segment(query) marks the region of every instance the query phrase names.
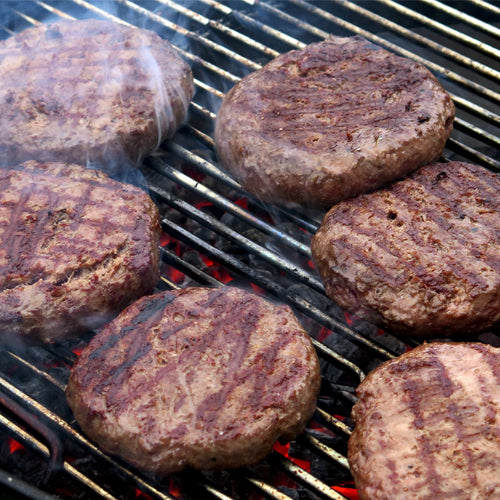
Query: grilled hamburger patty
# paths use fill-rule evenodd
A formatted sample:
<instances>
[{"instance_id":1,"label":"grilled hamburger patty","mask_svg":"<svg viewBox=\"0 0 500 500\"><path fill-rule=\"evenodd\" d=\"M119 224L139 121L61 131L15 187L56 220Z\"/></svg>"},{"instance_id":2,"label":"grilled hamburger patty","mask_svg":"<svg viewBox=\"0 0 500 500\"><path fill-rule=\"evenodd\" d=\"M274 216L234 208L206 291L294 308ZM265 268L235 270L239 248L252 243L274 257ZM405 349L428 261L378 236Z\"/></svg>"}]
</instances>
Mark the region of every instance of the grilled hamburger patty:
<instances>
[{"instance_id":1,"label":"grilled hamburger patty","mask_svg":"<svg viewBox=\"0 0 500 500\"><path fill-rule=\"evenodd\" d=\"M375 189L405 175L420 166L438 159L451 132L455 109L450 97L431 73L418 63L395 55L358 36L346 38L331 36L327 40L281 55L259 70L245 77L230 90L223 100L216 119L215 138L218 154L222 163L248 190L267 202L294 202L327 209L342 199Z\"/></svg>"},{"instance_id":2,"label":"grilled hamburger patty","mask_svg":"<svg viewBox=\"0 0 500 500\"><path fill-rule=\"evenodd\" d=\"M199 469L230 468L255 463L269 453L277 438L292 439L303 430L314 410L320 382L319 362L311 341L288 306L274 304L246 291L228 287L215 288L191 288L165 292L142 298L130 306L96 336L82 353L73 368L67 388L67 399L76 419L86 434L104 450L119 455L136 467L158 473L177 472L189 466Z\"/></svg>"},{"instance_id":3,"label":"grilled hamburger patty","mask_svg":"<svg viewBox=\"0 0 500 500\"><path fill-rule=\"evenodd\" d=\"M388 188L340 202L327 213L312 242L312 254L328 295L343 308L371 322L390 330L416 336L431 335L445 336L468 332L481 332L500 321L500 176L481 167L461 162L433 163L421 168L406 179L395 183Z\"/></svg>"},{"instance_id":4,"label":"grilled hamburger patty","mask_svg":"<svg viewBox=\"0 0 500 500\"><path fill-rule=\"evenodd\" d=\"M77 332L85 328L98 327L135 299L152 290L159 277L159 254L158 247L160 230L158 209L149 196L139 188L112 180L102 172L71 164L27 162L20 166L0 170L0 333L36 336L46 340Z\"/></svg>"},{"instance_id":5,"label":"grilled hamburger patty","mask_svg":"<svg viewBox=\"0 0 500 500\"><path fill-rule=\"evenodd\" d=\"M60 161L84 164L90 161L115 166L124 161L140 162L143 157L157 148L162 139L176 131L184 117L193 92L193 82L190 68L176 53L171 45L153 32L125 26L111 22L91 19L82 21L67 21L30 28L0 43L0 154L3 167L27 160Z\"/></svg>"},{"instance_id":6,"label":"grilled hamburger patty","mask_svg":"<svg viewBox=\"0 0 500 500\"><path fill-rule=\"evenodd\" d=\"M357 390L359 399L351 412L356 425L348 444L348 459L358 492L361 500L438 499L466 500L500 498L500 349L477 343L428 343L383 364L368 375Z\"/></svg>"}]
</instances>

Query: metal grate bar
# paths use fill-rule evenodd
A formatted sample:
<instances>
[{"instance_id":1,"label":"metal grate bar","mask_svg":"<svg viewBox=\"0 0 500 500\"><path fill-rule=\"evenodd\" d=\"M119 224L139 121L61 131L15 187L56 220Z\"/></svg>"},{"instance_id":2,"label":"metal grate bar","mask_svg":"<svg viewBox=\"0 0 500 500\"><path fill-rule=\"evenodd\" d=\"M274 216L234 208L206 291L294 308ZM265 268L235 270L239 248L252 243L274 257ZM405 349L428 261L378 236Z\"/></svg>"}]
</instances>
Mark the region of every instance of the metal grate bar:
<instances>
[{"instance_id":1,"label":"metal grate bar","mask_svg":"<svg viewBox=\"0 0 500 500\"><path fill-rule=\"evenodd\" d=\"M442 24L427 16L420 14L414 10L397 3L393 0L380 0L395 10L421 23L426 26L431 27L441 32L447 37L452 37L461 43L465 43L477 50L496 58L500 58L500 50L487 44L483 43L472 37L471 37L464 33L456 30L447 25ZM463 21L474 19L454 9L455 14ZM442 6L444 11L446 7L439 2L428 2L433 4L435 7ZM485 24L483 22L483 26L490 26ZM449 14L452 10L447 10ZM490 29L494 28L491 25Z\"/></svg>"},{"instance_id":2,"label":"metal grate bar","mask_svg":"<svg viewBox=\"0 0 500 500\"><path fill-rule=\"evenodd\" d=\"M445 46L404 27L381 16L359 5L347 0L334 0L352 11L360 14L371 21L374 21L383 26L407 38L427 47L432 49L437 52L464 65L468 66L475 71L479 72L489 77L500 79L500 72L490 67ZM480 44L479 47L484 48L484 44Z\"/></svg>"},{"instance_id":3,"label":"metal grate bar","mask_svg":"<svg viewBox=\"0 0 500 500\"><path fill-rule=\"evenodd\" d=\"M316 450L327 456L331 460L332 460L341 465L347 470L349 470L349 465L346 457L345 457L330 447L326 445L316 438L312 436L310 432L305 432L305 438L307 442Z\"/></svg>"},{"instance_id":4,"label":"metal grate bar","mask_svg":"<svg viewBox=\"0 0 500 500\"><path fill-rule=\"evenodd\" d=\"M73 20L76 18L75 17L68 14L42 1L38 1L37 4L44 9L48 11L52 14L68 20Z\"/></svg>"},{"instance_id":5,"label":"metal grate bar","mask_svg":"<svg viewBox=\"0 0 500 500\"><path fill-rule=\"evenodd\" d=\"M339 322L318 309L303 298L291 293L278 284L263 277L257 272L237 259L217 249L168 219L163 219L162 224L165 231L169 234L181 239L197 249L214 258L219 262L223 263L229 268L234 269L250 279L254 283L269 291L282 300L286 300L299 310L326 327L344 334L357 344L365 347L383 359L391 359L394 354ZM191 214L198 210L175 198L157 186L151 186L151 191L160 196L168 203L180 210L185 210ZM333 355L326 347L321 344L317 347L336 360L337 354ZM358 367L350 366L354 371L363 377ZM341 360L344 365L345 360Z\"/></svg>"},{"instance_id":6,"label":"metal grate bar","mask_svg":"<svg viewBox=\"0 0 500 500\"><path fill-rule=\"evenodd\" d=\"M266 234L274 237L279 241L307 256L311 257L310 247L300 242L272 226L219 194L188 176L180 172L165 162L153 158L151 162L155 168L155 171L174 181L180 185L197 194L214 205L223 209L227 212L238 217L239 219L256 228ZM243 237L238 236L223 224L215 223L221 233L232 232L232 237L238 239L242 239L241 243L245 248L249 244L249 240L243 241ZM261 247L257 247L256 252L262 255L267 254L270 261L275 262L278 257L281 261L282 257ZM312 280L309 274L304 277L305 281L310 281L311 287L323 292L325 287L316 280ZM298 271L295 264L289 262L288 267L294 271ZM287 261L283 259L283 264ZM213 229L217 230L214 225Z\"/></svg>"},{"instance_id":7,"label":"metal grate bar","mask_svg":"<svg viewBox=\"0 0 500 500\"><path fill-rule=\"evenodd\" d=\"M431 69L493 101L500 102L500 94L457 74L441 66L416 55L410 51L401 48L377 36L339 19L323 10L308 4L301 0L294 0L293 3L303 8L307 11L317 13L331 22L358 33L387 48L426 65ZM205 44L209 44L211 48L224 52L236 62L240 62L251 69L258 69L260 64L249 65L247 58L240 59L234 51L227 52L224 47L219 44L212 42L170 22L140 6L128 1L122 3L141 12L145 16L170 28L182 34ZM323 39L327 33L263 3L261 7L296 24L305 30L311 31ZM468 59L462 60L468 62L473 70L481 71L491 77L497 76L498 71L489 69L483 65ZM190 52L179 49L183 56L194 61L206 67L210 66L212 70L216 70L217 66L196 56L193 56ZM112 16L105 11L89 4L83 0L74 0L78 4L86 7L104 16L118 20L117 16ZM484 116L489 116L491 121L500 122L500 117L496 114L490 112L484 108L479 107L479 111ZM465 99L456 98L457 105L470 107L478 107ZM234 82L239 78L221 69L224 78ZM209 5L217 6L227 14L233 14L232 10L228 11L219 3L215 3L206 1ZM182 12L186 15L192 15L195 19L199 19L199 15L183 7ZM198 80L196 84L212 93L217 93L215 89L207 87ZM468 146L459 144L457 151L467 151ZM383 1L394 8L400 8L399 4L393 5L392 0ZM352 1L338 0L343 4L353 7ZM283 34L273 28L273 35L280 38ZM428 44L433 44L433 42L423 37L419 37L420 42L424 41ZM472 157L481 162L481 155L476 155ZM202 18L202 22L206 24L206 18ZM484 42L479 45L484 48ZM222 27L219 23L216 28ZM174 5L171 1L168 5ZM205 113L211 113L205 109ZM442 48L446 51L450 49ZM221 97L220 92L217 97Z\"/></svg>"},{"instance_id":8,"label":"metal grate bar","mask_svg":"<svg viewBox=\"0 0 500 500\"><path fill-rule=\"evenodd\" d=\"M334 490L288 459L277 453L274 451L270 458L276 466L282 469L295 478L297 481L305 484L309 487L313 489L322 496L332 500L341 500L345 498Z\"/></svg>"},{"instance_id":9,"label":"metal grate bar","mask_svg":"<svg viewBox=\"0 0 500 500\"><path fill-rule=\"evenodd\" d=\"M51 456L47 447L23 429L12 422L0 413L0 424L14 434L21 441L26 444L32 449L40 454L47 459ZM97 484L81 473L66 461L63 461L63 467L64 471L104 499L109 500L117 500L117 498L109 493Z\"/></svg>"},{"instance_id":10,"label":"metal grate bar","mask_svg":"<svg viewBox=\"0 0 500 500\"><path fill-rule=\"evenodd\" d=\"M168 500L174 498L158 490L150 484L121 466L112 459L102 452L84 437L78 433L61 418L0 376L0 387L17 398L31 408L33 412L43 417L77 442L85 447L95 455L106 461L135 482L142 489L158 498ZM0 423L4 423L9 430L13 430L18 437L48 458L50 458L50 453L46 447L40 443L26 431L22 433L18 432L17 426L9 421L0 419ZM313 438L312 442L313 448L325 453L343 467L347 463L346 458L331 448L319 443ZM79 479L83 478L86 485L91 486L95 483L66 462L63 468ZM225 499L230 498L208 483L202 481L201 486L218 498ZM258 479L258 487L271 493L275 488ZM29 367L37 374L40 370L26 361L14 356L15 361L22 361L23 365ZM105 492L103 493L100 489L95 491L105 498L115 498ZM316 478L313 482L316 488L320 483ZM293 469L292 474L297 476L297 470ZM278 495L274 498L289 498ZM324 412L329 419L335 419ZM324 483L322 487L329 488ZM249 478L250 482L256 482ZM290 472L289 467L285 469ZM244 476L248 473L242 472Z\"/></svg>"},{"instance_id":11,"label":"metal grate bar","mask_svg":"<svg viewBox=\"0 0 500 500\"><path fill-rule=\"evenodd\" d=\"M489 89L441 65L426 59L383 38L357 26L349 22L342 20L323 10L306 3L304 0L289 0L292 2L303 7L307 10L321 16L342 27L357 34L361 35L376 44L386 48L398 54L418 62L426 66L433 71L444 76L450 80L474 91L479 95L500 103L500 94ZM305 23L297 21L298 24L324 38L329 35L327 32L318 29ZM280 16L288 21L293 20L292 16L279 11L273 7L265 6L276 12L280 12Z\"/></svg>"},{"instance_id":12,"label":"metal grate bar","mask_svg":"<svg viewBox=\"0 0 500 500\"><path fill-rule=\"evenodd\" d=\"M500 29L491 24L486 23L455 8L440 1L432 0L422 0L422 2L442 11L455 18L466 22L475 28L496 37L500 37ZM489 5L490 10L495 6ZM497 8L497 13L500 13L500 9ZM487 6L484 3L483 6Z\"/></svg>"},{"instance_id":13,"label":"metal grate bar","mask_svg":"<svg viewBox=\"0 0 500 500\"><path fill-rule=\"evenodd\" d=\"M350 427L340 420L332 416L320 408L317 408L316 410L318 414L328 422L330 426L334 428L338 431L350 437L352 431Z\"/></svg>"},{"instance_id":14,"label":"metal grate bar","mask_svg":"<svg viewBox=\"0 0 500 500\"><path fill-rule=\"evenodd\" d=\"M500 7L483 0L469 0L471 4L473 4L482 8L489 12L487 13L493 14L500 15Z\"/></svg>"},{"instance_id":15,"label":"metal grate bar","mask_svg":"<svg viewBox=\"0 0 500 500\"><path fill-rule=\"evenodd\" d=\"M24 499L28 498L34 500L59 500L59 498L46 493L26 482L9 474L2 470L0 470L0 483L10 490L7 491L3 491L5 498L10 498L8 491L14 491L20 495Z\"/></svg>"}]
</instances>

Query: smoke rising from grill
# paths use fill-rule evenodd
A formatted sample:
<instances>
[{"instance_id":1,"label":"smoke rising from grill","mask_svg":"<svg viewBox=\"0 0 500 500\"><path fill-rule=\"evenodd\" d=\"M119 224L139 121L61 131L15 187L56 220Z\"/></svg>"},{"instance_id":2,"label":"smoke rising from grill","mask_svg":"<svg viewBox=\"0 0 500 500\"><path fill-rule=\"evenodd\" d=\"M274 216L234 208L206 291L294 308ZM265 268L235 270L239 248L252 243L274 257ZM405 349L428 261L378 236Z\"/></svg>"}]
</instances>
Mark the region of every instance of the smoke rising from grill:
<instances>
[{"instance_id":1,"label":"smoke rising from grill","mask_svg":"<svg viewBox=\"0 0 500 500\"><path fill-rule=\"evenodd\" d=\"M179 57L171 45L153 32L106 21L89 19L84 21L67 21L34 27L7 39L0 46L2 83L0 87L0 151L2 155L2 166L14 165L27 160L52 161L63 161L101 168L111 174L126 173L129 168L139 165L145 156L156 150L165 138L173 135L185 118L193 90L192 74L188 64Z\"/></svg>"}]
</instances>

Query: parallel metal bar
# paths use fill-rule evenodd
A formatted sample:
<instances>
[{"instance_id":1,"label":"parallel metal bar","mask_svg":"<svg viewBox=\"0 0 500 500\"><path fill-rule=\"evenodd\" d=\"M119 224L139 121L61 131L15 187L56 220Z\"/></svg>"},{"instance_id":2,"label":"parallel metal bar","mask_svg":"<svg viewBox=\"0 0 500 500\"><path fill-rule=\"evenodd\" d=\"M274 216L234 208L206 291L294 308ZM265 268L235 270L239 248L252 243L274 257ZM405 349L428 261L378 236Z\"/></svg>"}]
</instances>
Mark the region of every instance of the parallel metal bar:
<instances>
[{"instance_id":1,"label":"parallel metal bar","mask_svg":"<svg viewBox=\"0 0 500 500\"><path fill-rule=\"evenodd\" d=\"M114 467L120 473L134 481L137 485L147 493L154 495L162 500L175 500L175 498L158 490L125 468L120 465L107 455L102 452L92 443L76 431L64 420L40 403L26 394L1 376L0 377L0 386L27 405L36 413L43 416L62 431L68 435L76 442L83 446L95 455L104 460ZM42 452L45 456L49 456L48 449L40 443L34 443L35 448ZM31 436L27 433L23 431L23 435L31 442ZM78 472L78 477L86 480L85 476ZM88 482L93 483L89 478ZM103 498L108 498L105 494ZM27 365L27 361L23 364Z\"/></svg>"},{"instance_id":2,"label":"parallel metal bar","mask_svg":"<svg viewBox=\"0 0 500 500\"><path fill-rule=\"evenodd\" d=\"M237 217L246 223L268 235L276 238L276 240L296 250L307 257L311 258L311 251L309 246L302 243L272 226L219 194L188 176L177 170L165 162L152 159L151 163L155 165L155 170L189 190L196 193L214 205ZM286 264L287 260L283 257L275 254L260 246L256 246L255 249L258 254L274 263L278 257L281 261L295 273L300 271L295 264L291 263ZM249 240L241 236L237 236L230 230L234 238L241 241L242 246L247 246L251 240ZM325 287L317 281L313 279L310 283L316 289L323 292ZM217 227L226 234L228 229L225 224L217 224ZM305 280L309 282L310 276L304 276ZM212 228L217 231L216 227Z\"/></svg>"},{"instance_id":3,"label":"parallel metal bar","mask_svg":"<svg viewBox=\"0 0 500 500\"><path fill-rule=\"evenodd\" d=\"M12 422L1 414L0 415L0 425L2 425L15 435L24 443L47 459L50 457L49 449L23 429ZM113 496L100 486L81 473L66 461L63 461L63 467L64 471L103 498L107 500L118 500L117 497Z\"/></svg>"},{"instance_id":4,"label":"parallel metal bar","mask_svg":"<svg viewBox=\"0 0 500 500\"><path fill-rule=\"evenodd\" d=\"M458 52L419 34L412 30L405 28L400 24L388 20L356 3L346 0L334 0L338 3L354 12L359 14L405 37L429 48L440 54L445 56L468 67L473 70L492 78L500 79L500 71L496 70L469 57L464 56L462 53Z\"/></svg>"},{"instance_id":5,"label":"parallel metal bar","mask_svg":"<svg viewBox=\"0 0 500 500\"><path fill-rule=\"evenodd\" d=\"M76 18L50 5L43 1L35 0L36 3L41 7L45 9L51 13L65 19L72 20Z\"/></svg>"},{"instance_id":6,"label":"parallel metal bar","mask_svg":"<svg viewBox=\"0 0 500 500\"><path fill-rule=\"evenodd\" d=\"M202 43L213 50L229 57L253 70L259 69L260 65L249 59L240 55L232 50L220 44L215 43L203 36L188 30L178 24L170 22L164 18L129 0L120 0L120 2L136 12L156 22L169 28L173 29L189 38Z\"/></svg>"},{"instance_id":7,"label":"parallel metal bar","mask_svg":"<svg viewBox=\"0 0 500 500\"><path fill-rule=\"evenodd\" d=\"M217 165L201 157L177 143L171 141L167 143L167 149L196 167L201 171L232 189L240 191L242 195L257 205L265 206L268 211L270 204L264 204L243 189L239 183L226 173ZM312 234L316 233L320 221L314 221L303 214L297 213L290 209L276 205L272 207L272 210L285 218L294 222L301 228ZM213 147L213 139L207 142L208 147ZM202 137L204 134L198 132L193 127L193 133L198 134ZM158 156L157 159L161 160L162 156Z\"/></svg>"},{"instance_id":8,"label":"parallel metal bar","mask_svg":"<svg viewBox=\"0 0 500 500\"><path fill-rule=\"evenodd\" d=\"M490 13L496 15L500 15L500 6L494 5L486 1L482 0L469 0L469 2L484 9Z\"/></svg>"},{"instance_id":9,"label":"parallel metal bar","mask_svg":"<svg viewBox=\"0 0 500 500\"><path fill-rule=\"evenodd\" d=\"M350 470L347 458L342 455L330 447L326 445L316 438L312 436L309 432L305 432L305 438L308 442L315 450L319 451L330 459L343 466L346 470Z\"/></svg>"},{"instance_id":10,"label":"parallel metal bar","mask_svg":"<svg viewBox=\"0 0 500 500\"><path fill-rule=\"evenodd\" d=\"M427 27L431 27L442 33L448 37L452 37L462 43L468 44L475 49L488 55L495 58L500 59L500 50L474 38L461 31L452 28L448 25L445 25L419 13L392 0L379 0L396 11L409 17ZM437 6L440 2L432 2ZM465 19L462 13L460 18Z\"/></svg>"},{"instance_id":11,"label":"parallel metal bar","mask_svg":"<svg viewBox=\"0 0 500 500\"><path fill-rule=\"evenodd\" d=\"M367 348L383 359L392 359L395 355L367 338L324 313L301 297L294 295L278 284L262 277L251 268L235 258L215 248L171 221L163 219L162 223L166 232L175 235L195 248L211 256L250 279L254 283L269 291L281 299L289 302L297 309L330 329L343 333L351 339L354 343ZM358 367L332 351L318 341L317 346L320 351L334 362L339 362L356 373L362 381L364 374ZM169 199L168 203L182 207L183 201ZM153 191L159 194L162 190L157 187L152 187ZM165 192L165 199L171 198Z\"/></svg>"},{"instance_id":12,"label":"parallel metal bar","mask_svg":"<svg viewBox=\"0 0 500 500\"><path fill-rule=\"evenodd\" d=\"M457 83L493 101L500 103L500 93L491 90L440 65L426 59L383 38L359 27L347 21L341 19L320 8L309 4L303 0L288 0L306 9L350 31L363 36L367 39L378 45L386 48L396 53L423 64L436 73L440 74ZM328 33L315 27L296 19L289 15L273 7L266 5L266 9L272 11L288 21L295 20L297 24L311 32L323 38L327 37Z\"/></svg>"},{"instance_id":13,"label":"parallel metal bar","mask_svg":"<svg viewBox=\"0 0 500 500\"><path fill-rule=\"evenodd\" d=\"M273 451L272 458L275 463L298 481L305 484L314 490L323 497L333 500L343 500L344 497L327 485L288 459L276 452Z\"/></svg>"},{"instance_id":14,"label":"parallel metal bar","mask_svg":"<svg viewBox=\"0 0 500 500\"><path fill-rule=\"evenodd\" d=\"M500 38L500 29L493 25L480 20L461 11L449 5L447 5L442 2L434 0L421 0L421 2L431 6L449 15L454 17L459 20L467 23L475 28L491 35L495 37Z\"/></svg>"},{"instance_id":15,"label":"parallel metal bar","mask_svg":"<svg viewBox=\"0 0 500 500\"><path fill-rule=\"evenodd\" d=\"M8 492L9 491L13 491L22 496L23 499L40 500L60 500L60 498L49 494L33 486L29 483L10 474L0 469L0 484L3 484L5 488L9 488L7 492L4 490L5 498L15 498L10 496Z\"/></svg>"},{"instance_id":16,"label":"parallel metal bar","mask_svg":"<svg viewBox=\"0 0 500 500\"><path fill-rule=\"evenodd\" d=\"M331 415L325 411L318 407L317 406L316 411L324 420L328 422L329 425L334 427L337 430L341 432L347 436L350 436L352 432L351 428L345 424L345 423Z\"/></svg>"}]
</instances>

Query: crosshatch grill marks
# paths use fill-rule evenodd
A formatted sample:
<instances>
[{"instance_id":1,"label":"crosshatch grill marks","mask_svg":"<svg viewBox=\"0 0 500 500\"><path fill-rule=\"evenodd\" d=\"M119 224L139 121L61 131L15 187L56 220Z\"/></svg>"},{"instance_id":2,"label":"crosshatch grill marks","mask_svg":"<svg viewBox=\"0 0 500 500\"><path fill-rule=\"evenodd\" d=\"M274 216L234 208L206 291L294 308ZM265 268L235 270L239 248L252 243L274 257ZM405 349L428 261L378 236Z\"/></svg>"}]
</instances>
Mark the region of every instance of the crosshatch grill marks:
<instances>
[{"instance_id":1,"label":"crosshatch grill marks","mask_svg":"<svg viewBox=\"0 0 500 500\"><path fill-rule=\"evenodd\" d=\"M352 234L352 227L370 243L365 247L350 245L348 250L361 261L368 261L381 280L392 280L402 282L415 276L424 281L427 287L438 287L447 281L450 274L466 282L474 282L480 287L487 287L487 282L479 276L475 269L464 266L456 258L450 258L450 249L454 249L452 255L474 255L474 233L480 230L486 232L491 239L496 237L493 227L481 222L480 208L473 205L469 202L461 204L461 197L455 193L467 191L467 187L453 180L457 190L435 187L442 182L421 184L420 180L407 179L404 189L402 183L387 191L381 191L375 196L361 197L350 201L352 210L340 210L334 215L336 223L341 224L349 234L349 238L356 238L357 234ZM389 227L394 227L394 231L385 238L378 237L378 227L368 224L363 215L358 215L360 209L369 211L372 217L380 221L386 220ZM383 257L378 252L372 253L369 247L376 247L397 259L401 267L407 270L408 274L391 274L401 269L388 268L381 263ZM481 256L481 264L500 271L500 263L495 253L484 252ZM450 271L431 275L427 272L438 261ZM453 219L461 219L467 216L476 223L474 228L463 227ZM413 249L407 248L402 253L400 240L408 238L414 244ZM425 254L417 249L426 247ZM489 190L493 195L493 189L489 185ZM344 241L343 246L349 245Z\"/></svg>"},{"instance_id":2,"label":"crosshatch grill marks","mask_svg":"<svg viewBox=\"0 0 500 500\"><path fill-rule=\"evenodd\" d=\"M0 267L1 274L4 278L3 288L7 289L20 285L29 285L39 280L47 279L60 284L76 273L87 272L104 263L112 257L119 257L130 243L121 239L114 241L102 241L100 246L95 245L93 239L110 230L111 226L89 217L87 207L93 190L99 183L81 183L77 181L69 181L70 186L57 188L58 178L43 174L39 171L38 175L28 176L13 172L5 177L0 187L4 192L15 189L13 183L21 186L16 202L8 205L11 218L2 236L2 251L6 252L3 266ZM115 200L112 186L105 187L109 195L101 201L101 212ZM54 267L52 262L56 253L69 265L58 274L58 266ZM79 258L84 255L85 263ZM74 234L80 234L76 241ZM25 179L31 180L26 184Z\"/></svg>"},{"instance_id":3,"label":"crosshatch grill marks","mask_svg":"<svg viewBox=\"0 0 500 500\"><path fill-rule=\"evenodd\" d=\"M311 340L287 306L272 303L250 292L223 286L218 288L186 288L145 297L134 303L99 333L82 353L73 370L68 386L67 395L75 416L85 432L112 453L117 453L140 468L162 472L178 471L189 465L198 468L234 467L252 463L266 455L278 437L291 439L301 432L314 410L320 383L319 363Z\"/></svg>"},{"instance_id":4,"label":"crosshatch grill marks","mask_svg":"<svg viewBox=\"0 0 500 500\"><path fill-rule=\"evenodd\" d=\"M159 251L158 246L160 230L158 209L149 196L139 188L113 180L102 172L71 164L27 162L19 166L0 170L0 210L2 250L0 257L0 333L38 336L45 340L101 325L136 298L151 291L158 278L159 270Z\"/></svg>"},{"instance_id":5,"label":"crosshatch grill marks","mask_svg":"<svg viewBox=\"0 0 500 500\"><path fill-rule=\"evenodd\" d=\"M368 375L357 390L359 399L353 410L355 429L349 441L349 459L359 491L367 498L407 498L409 492L416 498L490 498L489 494L500 484L495 479L499 455L500 422L496 410L500 402L498 375L500 351L490 346L477 343L458 343L430 342L380 366Z\"/></svg>"},{"instance_id":6,"label":"crosshatch grill marks","mask_svg":"<svg viewBox=\"0 0 500 500\"><path fill-rule=\"evenodd\" d=\"M498 198L493 195L496 187L500 191L500 177L482 167L459 162L437 163L424 166L407 178L387 188L340 202L327 213L312 241L312 254L329 296L342 307L385 328L417 336L449 336L455 333L479 332L495 324L500 318L498 307L500 299L500 210ZM491 187L482 189L486 182Z\"/></svg>"},{"instance_id":7,"label":"crosshatch grill marks","mask_svg":"<svg viewBox=\"0 0 500 500\"><path fill-rule=\"evenodd\" d=\"M171 45L152 31L131 28L111 22L94 19L37 26L0 42L0 72L3 76L0 86L0 148L5 166L31 159L43 161L65 161L83 164L96 163L105 167L110 172L120 171L123 163L130 165L139 162L158 147L161 141L176 131L185 117L193 92L193 80L190 67L179 57Z\"/></svg>"}]
</instances>

